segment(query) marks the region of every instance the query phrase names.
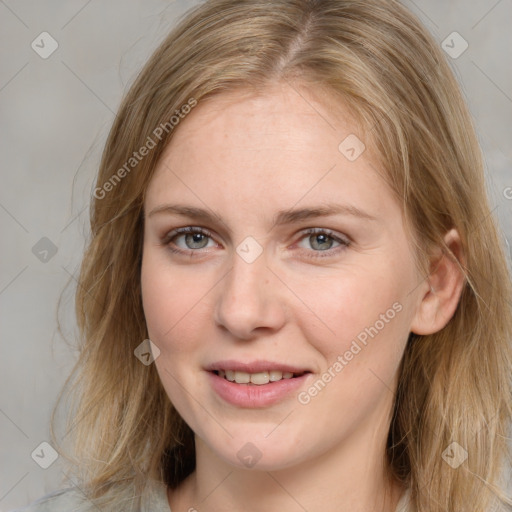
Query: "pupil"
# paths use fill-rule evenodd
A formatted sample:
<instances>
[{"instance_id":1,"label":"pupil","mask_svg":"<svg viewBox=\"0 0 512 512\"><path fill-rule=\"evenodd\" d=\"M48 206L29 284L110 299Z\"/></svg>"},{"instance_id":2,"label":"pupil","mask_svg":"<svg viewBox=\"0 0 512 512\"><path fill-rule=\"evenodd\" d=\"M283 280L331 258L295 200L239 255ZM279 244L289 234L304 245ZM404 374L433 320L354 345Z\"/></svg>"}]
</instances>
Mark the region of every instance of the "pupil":
<instances>
[{"instance_id":1,"label":"pupil","mask_svg":"<svg viewBox=\"0 0 512 512\"><path fill-rule=\"evenodd\" d=\"M330 244L329 243L329 236L324 234L318 234L312 236L313 243L312 244L313 247L319 249L328 249Z\"/></svg>"},{"instance_id":2,"label":"pupil","mask_svg":"<svg viewBox=\"0 0 512 512\"><path fill-rule=\"evenodd\" d=\"M187 234L186 237L186 241L187 245L191 248L201 248L205 246L206 236L201 233L195 233L191 234Z\"/></svg>"}]
</instances>

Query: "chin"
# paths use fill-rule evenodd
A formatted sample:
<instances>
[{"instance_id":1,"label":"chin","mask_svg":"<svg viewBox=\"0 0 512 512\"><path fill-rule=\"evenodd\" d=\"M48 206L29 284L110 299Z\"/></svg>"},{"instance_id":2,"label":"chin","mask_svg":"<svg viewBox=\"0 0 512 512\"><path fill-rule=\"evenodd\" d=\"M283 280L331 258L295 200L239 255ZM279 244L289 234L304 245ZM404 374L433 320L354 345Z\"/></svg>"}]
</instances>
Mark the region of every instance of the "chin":
<instances>
[{"instance_id":1,"label":"chin","mask_svg":"<svg viewBox=\"0 0 512 512\"><path fill-rule=\"evenodd\" d=\"M249 432L245 431L243 435L230 438L229 442L206 443L211 451L219 458L231 466L241 469L260 471L276 471L288 468L301 463L307 457L304 452L298 454L297 447L297 443L290 443L284 446L282 442L276 442L270 439L262 438L261 434L251 436Z\"/></svg>"}]
</instances>

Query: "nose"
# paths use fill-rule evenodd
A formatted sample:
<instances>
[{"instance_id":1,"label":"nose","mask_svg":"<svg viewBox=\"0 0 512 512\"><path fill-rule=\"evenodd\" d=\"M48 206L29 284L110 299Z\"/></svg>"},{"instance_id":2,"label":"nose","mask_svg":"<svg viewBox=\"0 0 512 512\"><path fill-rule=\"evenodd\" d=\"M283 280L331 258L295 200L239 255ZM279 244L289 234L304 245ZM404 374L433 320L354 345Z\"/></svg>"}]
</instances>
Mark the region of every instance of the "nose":
<instances>
[{"instance_id":1,"label":"nose","mask_svg":"<svg viewBox=\"0 0 512 512\"><path fill-rule=\"evenodd\" d=\"M233 256L233 266L223 280L221 286L216 287L218 295L215 303L214 319L217 325L229 331L234 338L242 340L251 340L261 332L274 332L280 329L286 321L285 298L281 296L283 285L273 272L267 265L265 253L249 264L235 252Z\"/></svg>"}]
</instances>

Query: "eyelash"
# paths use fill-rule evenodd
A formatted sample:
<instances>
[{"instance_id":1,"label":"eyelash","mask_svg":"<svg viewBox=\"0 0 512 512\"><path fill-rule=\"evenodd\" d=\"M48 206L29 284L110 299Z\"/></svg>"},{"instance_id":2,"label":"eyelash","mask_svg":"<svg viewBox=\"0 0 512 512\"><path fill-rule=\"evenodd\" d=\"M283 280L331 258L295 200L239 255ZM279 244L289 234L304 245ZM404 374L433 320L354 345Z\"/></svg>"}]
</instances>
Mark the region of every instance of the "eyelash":
<instances>
[{"instance_id":1,"label":"eyelash","mask_svg":"<svg viewBox=\"0 0 512 512\"><path fill-rule=\"evenodd\" d=\"M350 240L339 237L332 230L321 228L309 228L302 232L302 237L298 240L301 241L308 236L321 234L326 235L331 239L340 244L341 245L333 249L329 249L322 251L311 250L306 252L312 252L317 254L308 256L308 257L313 258L331 257L336 254L348 248L351 244ZM192 250L194 249L185 250L176 248L171 245L171 243L174 239L183 234L201 234L212 239L214 238L211 232L203 228L188 226L190 227L179 228L171 232L165 236L162 242L171 252L182 255L188 255L194 258L194 253L200 252L201 249Z\"/></svg>"}]
</instances>

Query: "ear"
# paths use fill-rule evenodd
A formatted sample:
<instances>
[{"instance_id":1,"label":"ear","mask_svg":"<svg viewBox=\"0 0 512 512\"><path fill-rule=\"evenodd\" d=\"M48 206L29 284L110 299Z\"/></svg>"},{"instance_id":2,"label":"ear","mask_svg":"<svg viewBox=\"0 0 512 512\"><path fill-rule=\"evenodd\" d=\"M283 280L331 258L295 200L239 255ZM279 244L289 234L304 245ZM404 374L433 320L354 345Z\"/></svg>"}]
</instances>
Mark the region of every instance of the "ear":
<instances>
[{"instance_id":1,"label":"ear","mask_svg":"<svg viewBox=\"0 0 512 512\"><path fill-rule=\"evenodd\" d=\"M412 332L421 335L431 334L440 331L449 321L453 316L457 307L465 282L465 278L453 256L445 251L440 247L430 263L430 271L423 284L420 288L420 302L418 306L410 328ZM444 237L444 241L459 262L464 266L465 261L459 234L455 229L451 229Z\"/></svg>"}]
</instances>

